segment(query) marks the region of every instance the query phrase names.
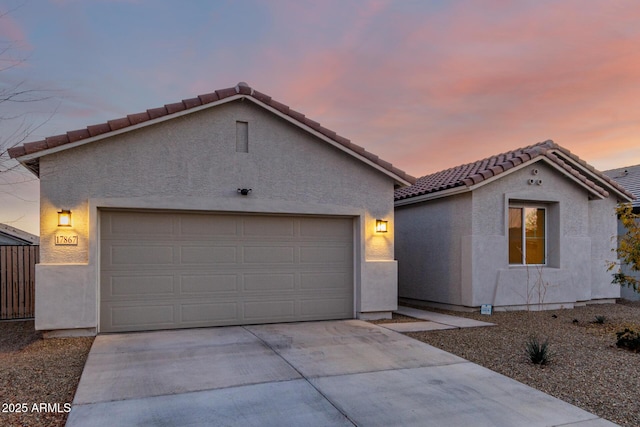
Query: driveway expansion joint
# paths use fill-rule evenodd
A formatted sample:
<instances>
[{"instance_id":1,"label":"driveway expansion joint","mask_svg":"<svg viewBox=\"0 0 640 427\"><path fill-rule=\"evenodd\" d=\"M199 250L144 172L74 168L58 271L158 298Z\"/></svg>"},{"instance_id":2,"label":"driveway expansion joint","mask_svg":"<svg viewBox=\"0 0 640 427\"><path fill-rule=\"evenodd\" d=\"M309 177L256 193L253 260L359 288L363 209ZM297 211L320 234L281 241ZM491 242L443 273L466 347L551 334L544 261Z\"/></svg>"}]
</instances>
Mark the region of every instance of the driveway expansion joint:
<instances>
[{"instance_id":1,"label":"driveway expansion joint","mask_svg":"<svg viewBox=\"0 0 640 427\"><path fill-rule=\"evenodd\" d=\"M299 374L302 379L308 384L324 399L339 412L351 423L355 426L357 426L354 420L353 420L333 401L312 383L308 377L306 376L280 353L276 347L271 346L268 342L257 335L252 331L243 326L243 329L250 333L270 349L276 354L288 365Z\"/></svg>"}]
</instances>

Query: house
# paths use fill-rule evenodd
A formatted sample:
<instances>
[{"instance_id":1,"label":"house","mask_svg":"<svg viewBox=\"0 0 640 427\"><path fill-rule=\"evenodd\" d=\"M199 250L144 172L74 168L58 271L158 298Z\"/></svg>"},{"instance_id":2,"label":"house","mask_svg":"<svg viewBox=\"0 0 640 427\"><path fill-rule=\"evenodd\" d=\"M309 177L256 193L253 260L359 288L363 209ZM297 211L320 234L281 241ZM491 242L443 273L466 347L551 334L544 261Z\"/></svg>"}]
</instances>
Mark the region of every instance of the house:
<instances>
[{"instance_id":1,"label":"house","mask_svg":"<svg viewBox=\"0 0 640 427\"><path fill-rule=\"evenodd\" d=\"M396 257L398 261L400 301L471 310L490 303L497 310L569 308L589 302L612 301L620 295L620 287L611 283L611 273L606 271L606 261L612 258L616 231L615 208L618 202L632 200L632 194L570 152L551 141L536 144L418 178L415 185L395 190Z\"/></svg>"},{"instance_id":2,"label":"house","mask_svg":"<svg viewBox=\"0 0 640 427\"><path fill-rule=\"evenodd\" d=\"M8 225L0 223L0 245L39 245L39 237L32 234Z\"/></svg>"},{"instance_id":3,"label":"house","mask_svg":"<svg viewBox=\"0 0 640 427\"><path fill-rule=\"evenodd\" d=\"M635 165L606 171L602 172L607 176L615 181L634 195L636 199L632 201L632 205L633 213L640 214L640 165ZM630 300L640 300L640 294L636 292L632 289L627 287L621 287L621 297ZM622 267L624 274L634 276L640 279L640 272L634 272L624 263ZM625 228L619 220L618 225L618 234L622 235L626 233Z\"/></svg>"},{"instance_id":4,"label":"house","mask_svg":"<svg viewBox=\"0 0 640 427\"><path fill-rule=\"evenodd\" d=\"M397 266L394 257L393 189L414 183L416 179L302 114L241 82L235 86L10 149L10 154L40 178L41 208L41 263L36 267L36 329L49 331L48 336L329 319L388 317L397 306Z\"/></svg>"}]
</instances>

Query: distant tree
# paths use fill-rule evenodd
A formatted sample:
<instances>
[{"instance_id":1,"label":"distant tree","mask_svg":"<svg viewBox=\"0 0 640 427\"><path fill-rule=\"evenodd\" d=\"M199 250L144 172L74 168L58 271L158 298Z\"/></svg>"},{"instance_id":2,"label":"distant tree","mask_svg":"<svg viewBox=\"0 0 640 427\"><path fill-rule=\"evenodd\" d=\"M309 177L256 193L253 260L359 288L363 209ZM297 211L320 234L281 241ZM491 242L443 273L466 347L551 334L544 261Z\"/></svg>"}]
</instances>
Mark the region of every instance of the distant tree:
<instances>
[{"instance_id":1,"label":"distant tree","mask_svg":"<svg viewBox=\"0 0 640 427\"><path fill-rule=\"evenodd\" d=\"M637 276L626 274L622 267L625 263L631 272L640 272L640 215L634 214L631 204L623 204L618 207L616 211L619 219L627 232L624 235L618 236L618 246L616 251L621 264L614 262L609 263L608 271L617 270L613 275L612 283L632 288L636 292L640 293L640 280Z\"/></svg>"},{"instance_id":2,"label":"distant tree","mask_svg":"<svg viewBox=\"0 0 640 427\"><path fill-rule=\"evenodd\" d=\"M0 82L0 173L18 169L19 164L9 159L8 152L9 149L25 142L32 134L36 130L49 120L35 124L28 121L27 116L29 114L18 112L14 113L11 104L42 101L48 98L40 93L43 91L23 89L24 81L9 87ZM6 69L0 69L1 72Z\"/></svg>"}]
</instances>

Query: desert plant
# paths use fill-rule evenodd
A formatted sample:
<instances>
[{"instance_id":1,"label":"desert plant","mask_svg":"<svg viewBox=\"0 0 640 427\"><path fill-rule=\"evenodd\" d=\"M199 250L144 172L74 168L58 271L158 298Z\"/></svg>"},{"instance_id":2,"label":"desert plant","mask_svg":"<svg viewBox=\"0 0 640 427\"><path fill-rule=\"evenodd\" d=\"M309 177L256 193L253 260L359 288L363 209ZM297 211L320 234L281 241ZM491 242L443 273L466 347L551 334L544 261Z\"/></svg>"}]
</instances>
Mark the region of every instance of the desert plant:
<instances>
[{"instance_id":1,"label":"desert plant","mask_svg":"<svg viewBox=\"0 0 640 427\"><path fill-rule=\"evenodd\" d=\"M600 324L604 324L606 321L606 317L602 315L596 315L594 320L593 323Z\"/></svg>"},{"instance_id":2,"label":"desert plant","mask_svg":"<svg viewBox=\"0 0 640 427\"><path fill-rule=\"evenodd\" d=\"M548 339L546 339L542 342L535 336L531 336L526 343L526 353L529 360L534 364L545 365L549 363L551 359L551 354Z\"/></svg>"},{"instance_id":3,"label":"desert plant","mask_svg":"<svg viewBox=\"0 0 640 427\"><path fill-rule=\"evenodd\" d=\"M618 244L615 251L622 264L626 264L629 269L631 274L626 274L619 263L615 261L608 262L608 271L614 271L612 283L632 288L636 292L640 293L640 278L633 273L640 272L640 215L633 213L633 208L631 204L621 204L616 211L619 220L625 228L626 233L618 237Z\"/></svg>"},{"instance_id":4,"label":"desert plant","mask_svg":"<svg viewBox=\"0 0 640 427\"><path fill-rule=\"evenodd\" d=\"M624 331L620 331L616 333L617 339L616 345L621 348L625 348L632 351L640 352L640 333L625 327Z\"/></svg>"}]
</instances>

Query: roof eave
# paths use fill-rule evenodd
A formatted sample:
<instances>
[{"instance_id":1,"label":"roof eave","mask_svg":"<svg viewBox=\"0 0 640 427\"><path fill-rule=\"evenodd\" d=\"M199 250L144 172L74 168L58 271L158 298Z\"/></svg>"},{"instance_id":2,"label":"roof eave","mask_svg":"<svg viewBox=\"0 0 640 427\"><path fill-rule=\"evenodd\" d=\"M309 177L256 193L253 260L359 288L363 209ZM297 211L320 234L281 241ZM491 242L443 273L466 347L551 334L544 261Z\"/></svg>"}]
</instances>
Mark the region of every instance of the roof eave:
<instances>
[{"instance_id":1,"label":"roof eave","mask_svg":"<svg viewBox=\"0 0 640 427\"><path fill-rule=\"evenodd\" d=\"M571 166L578 170L585 175L590 179L597 182L600 185L604 187L609 191L615 194L619 200L623 200L629 202L631 202L633 199L626 194L621 191L601 177L585 166L578 162L570 156L565 153L561 150L550 150L553 152L559 152L563 157L565 161L569 161L571 164ZM591 188L587 186L588 190ZM552 164L556 163L550 162Z\"/></svg>"},{"instance_id":2,"label":"roof eave","mask_svg":"<svg viewBox=\"0 0 640 427\"><path fill-rule=\"evenodd\" d=\"M14 240L19 243L24 243L22 244L31 245L35 242L22 238L6 233L0 232L0 235L3 235L10 239Z\"/></svg>"},{"instance_id":3,"label":"roof eave","mask_svg":"<svg viewBox=\"0 0 640 427\"><path fill-rule=\"evenodd\" d=\"M397 207L404 206L431 200L447 197L454 195L465 193L471 191L471 187L463 185L445 190L419 195L398 200L394 201L394 206Z\"/></svg>"},{"instance_id":4,"label":"roof eave","mask_svg":"<svg viewBox=\"0 0 640 427\"><path fill-rule=\"evenodd\" d=\"M39 236L34 235L25 231L9 227L4 224L0 224L0 234L12 239L31 245L39 243Z\"/></svg>"}]
</instances>

